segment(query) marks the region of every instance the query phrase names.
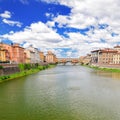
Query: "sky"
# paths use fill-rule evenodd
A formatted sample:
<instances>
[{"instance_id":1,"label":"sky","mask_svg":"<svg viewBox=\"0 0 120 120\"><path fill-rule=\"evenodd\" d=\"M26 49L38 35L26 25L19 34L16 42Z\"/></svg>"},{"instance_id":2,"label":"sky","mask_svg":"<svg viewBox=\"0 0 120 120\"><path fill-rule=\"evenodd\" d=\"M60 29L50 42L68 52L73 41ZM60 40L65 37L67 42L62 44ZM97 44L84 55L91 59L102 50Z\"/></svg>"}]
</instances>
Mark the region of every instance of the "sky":
<instances>
[{"instance_id":1,"label":"sky","mask_svg":"<svg viewBox=\"0 0 120 120\"><path fill-rule=\"evenodd\" d=\"M13 42L14 43L20 43L25 49L30 45L32 45L45 53L49 50L53 51L58 57L73 57L77 58L84 55L88 54L91 50L103 48L111 48L116 45L120 44L120 7L120 0L0 0L0 41L7 43Z\"/></svg>"}]
</instances>

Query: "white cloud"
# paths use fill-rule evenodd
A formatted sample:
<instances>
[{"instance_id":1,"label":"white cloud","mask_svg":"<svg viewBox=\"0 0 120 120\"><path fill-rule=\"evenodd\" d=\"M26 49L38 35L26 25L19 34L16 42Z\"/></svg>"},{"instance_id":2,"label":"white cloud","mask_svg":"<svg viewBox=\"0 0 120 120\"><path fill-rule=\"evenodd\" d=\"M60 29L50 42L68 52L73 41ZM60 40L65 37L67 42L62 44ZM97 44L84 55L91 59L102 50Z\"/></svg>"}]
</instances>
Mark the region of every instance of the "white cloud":
<instances>
[{"instance_id":1,"label":"white cloud","mask_svg":"<svg viewBox=\"0 0 120 120\"><path fill-rule=\"evenodd\" d=\"M49 3L55 3L55 4L60 2L58 1L60 0L35 0L37 1L41 1Z\"/></svg>"},{"instance_id":2,"label":"white cloud","mask_svg":"<svg viewBox=\"0 0 120 120\"><path fill-rule=\"evenodd\" d=\"M0 17L5 18L11 18L11 12L7 11L4 11L4 13L2 13L1 12Z\"/></svg>"},{"instance_id":3,"label":"white cloud","mask_svg":"<svg viewBox=\"0 0 120 120\"><path fill-rule=\"evenodd\" d=\"M54 14L50 13L46 13L45 16L49 18L53 18L54 16Z\"/></svg>"},{"instance_id":4,"label":"white cloud","mask_svg":"<svg viewBox=\"0 0 120 120\"><path fill-rule=\"evenodd\" d=\"M7 38L14 41L15 42L21 43L25 41L31 44L33 44L37 47L42 48L50 48L57 47L56 45L60 42L62 41L62 37L53 30L43 23L41 22L37 22L39 23L33 23L28 27L25 28L24 31L17 32L12 34L13 33L3 35L2 37Z\"/></svg>"},{"instance_id":5,"label":"white cloud","mask_svg":"<svg viewBox=\"0 0 120 120\"><path fill-rule=\"evenodd\" d=\"M26 47L31 44L33 44L35 48L36 47L40 48L42 50L46 51L50 49L51 50L55 52L53 53L56 53L58 57L62 57L62 55L64 52L63 48L71 48L72 50L68 52L66 52L66 56L73 57L77 57L81 55L84 55L90 52L91 50L103 47L112 47L114 42L114 39L117 43L119 39L119 36L117 36L114 38L109 34L108 33L107 29L103 30L95 29L93 35L90 30L90 32L88 32L88 36L86 35L80 34L79 32L75 33L71 32L67 33L66 31L66 34L70 37L68 38L64 38L58 34L50 27L48 27L48 25L41 22L36 22L38 23L33 23L28 27L26 27L23 31L17 32L11 32L8 34L3 35L2 37L5 38L9 39L15 42L21 43L25 41L28 43L24 44L24 47ZM100 40L101 38L104 38L108 41L105 43L101 43ZM76 52L75 53L72 51L76 50ZM58 47L59 49L59 50L57 49Z\"/></svg>"},{"instance_id":6,"label":"white cloud","mask_svg":"<svg viewBox=\"0 0 120 120\"><path fill-rule=\"evenodd\" d=\"M48 3L58 3L62 5L65 5L71 8L71 12L69 16L65 16L59 15L56 19L55 17L54 21L59 21L57 22L61 25L64 24L68 24L68 26L70 26L80 28L86 27L92 24L97 24L97 23L102 21L103 23L107 23L111 26L114 26L116 21L116 26L119 25L120 21L120 15L118 11L120 11L120 6L119 8L120 2L119 0L87 0L42 0ZM70 19L67 19L68 18Z\"/></svg>"},{"instance_id":7,"label":"white cloud","mask_svg":"<svg viewBox=\"0 0 120 120\"><path fill-rule=\"evenodd\" d=\"M4 13L1 13L0 16L2 18L2 22L11 26L15 26L20 27L22 26L22 23L18 21L9 20L12 16L11 12L7 11L4 11Z\"/></svg>"},{"instance_id":8,"label":"white cloud","mask_svg":"<svg viewBox=\"0 0 120 120\"><path fill-rule=\"evenodd\" d=\"M78 28L84 28L90 25L96 24L100 21L105 22L103 23L107 22L110 25L112 26L113 23L111 21L115 22L116 21L117 21L117 25L119 25L120 19L120 15L118 11L120 11L120 6L119 8L120 2L120 1L116 0L96 0L98 1L94 0L69 0L71 1L65 0L58 0L60 4L67 5L65 6L71 7L71 12L69 16L61 16L61 15L54 19L60 23L58 24L64 24L66 21L68 25L68 26ZM65 19L64 23L61 20ZM65 18L69 17L69 19L67 19ZM55 1L53 0L52 0L53 2Z\"/></svg>"},{"instance_id":9,"label":"white cloud","mask_svg":"<svg viewBox=\"0 0 120 120\"><path fill-rule=\"evenodd\" d=\"M45 13L46 17L50 17L50 13L46 13L46 15Z\"/></svg>"},{"instance_id":10,"label":"white cloud","mask_svg":"<svg viewBox=\"0 0 120 120\"><path fill-rule=\"evenodd\" d=\"M16 24L17 27L21 27L22 25L23 24L18 21L14 21L6 19L1 20L4 21L2 22L11 26L15 26Z\"/></svg>"},{"instance_id":11,"label":"white cloud","mask_svg":"<svg viewBox=\"0 0 120 120\"><path fill-rule=\"evenodd\" d=\"M24 41L27 41L26 45L31 44L31 42L35 46L40 48L43 50L47 50L47 48L51 48L58 56L62 56L63 52L62 48L69 48L73 49L65 54L77 56L80 55L85 55L85 54L90 52L91 50L103 47L112 47L119 42L120 42L120 13L119 15L120 7L120 1L118 0L41 0L48 3L52 3L64 5L71 8L71 12L67 15L59 15L55 17L50 13L45 13L46 17L49 17L53 19L45 24L41 22L33 23L28 27L27 27L22 31L14 33L8 34L3 35L2 37L12 39L10 40L16 41L20 43ZM69 32L66 30L65 34L69 36L68 38L64 38L64 37L59 35L52 27L56 27L55 26L56 21L58 23L58 27L63 27L64 25L67 29L67 27L71 27L77 29L81 29L88 28L90 26L95 26L90 31L86 32L87 35L80 34L80 32ZM99 24L106 24L109 26L104 29L99 29ZM118 35L113 37L111 34L113 33L117 33ZM10 21L8 22L4 17L4 22L9 23ZM76 50L77 52L75 53L74 54L72 50ZM103 43L101 40L102 38L104 41ZM60 48L59 50L53 48Z\"/></svg>"},{"instance_id":12,"label":"white cloud","mask_svg":"<svg viewBox=\"0 0 120 120\"><path fill-rule=\"evenodd\" d=\"M49 27L51 27L55 26L55 22L51 21L49 21L45 24Z\"/></svg>"},{"instance_id":13,"label":"white cloud","mask_svg":"<svg viewBox=\"0 0 120 120\"><path fill-rule=\"evenodd\" d=\"M79 29L83 29L88 27L90 26L94 26L94 29L91 29L88 33L87 32L88 36L83 35L79 33L74 32L70 32L72 33L66 31L66 33L69 37L69 40L65 40L61 42L61 47L69 47L80 50L79 54L83 54L90 51L90 50L94 48L107 47L114 47L112 46L120 42L120 13L119 15L120 7L120 1L118 0L75 0L43 0L44 2L51 3L59 4L67 6L71 8L71 13L68 15L59 15L53 19L51 26L56 22L58 23L59 27L63 27L63 26L75 28ZM107 24L108 26L107 28L103 29L99 29L99 24ZM117 33L118 35L113 37L111 34L113 33ZM102 42L101 40L102 39L106 42Z\"/></svg>"}]
</instances>

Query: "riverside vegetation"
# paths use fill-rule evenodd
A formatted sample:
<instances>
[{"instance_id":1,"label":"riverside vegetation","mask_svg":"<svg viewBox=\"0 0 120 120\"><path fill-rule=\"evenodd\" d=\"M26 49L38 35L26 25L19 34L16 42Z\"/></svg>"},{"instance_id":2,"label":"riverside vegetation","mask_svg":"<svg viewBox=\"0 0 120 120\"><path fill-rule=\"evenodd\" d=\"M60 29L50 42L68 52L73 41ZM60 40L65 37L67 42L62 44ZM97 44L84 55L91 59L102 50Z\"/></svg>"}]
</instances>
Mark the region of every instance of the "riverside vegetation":
<instances>
[{"instance_id":1,"label":"riverside vegetation","mask_svg":"<svg viewBox=\"0 0 120 120\"><path fill-rule=\"evenodd\" d=\"M45 69L54 67L56 65L50 64L44 66L40 65L37 63L35 64L19 64L18 66L20 70L21 71L13 74L8 75L0 76L0 82L2 82L10 80L21 77L32 74L38 72L42 70L46 70ZM3 69L3 66L0 66L0 69Z\"/></svg>"},{"instance_id":2,"label":"riverside vegetation","mask_svg":"<svg viewBox=\"0 0 120 120\"><path fill-rule=\"evenodd\" d=\"M116 68L109 68L99 67L95 67L91 66L90 68L95 68L93 69L99 70L111 72L120 72L120 69Z\"/></svg>"},{"instance_id":3,"label":"riverside vegetation","mask_svg":"<svg viewBox=\"0 0 120 120\"><path fill-rule=\"evenodd\" d=\"M101 67L94 66L88 65L83 65L82 63L82 66L84 66L95 69L96 70L98 70L110 72L120 72L120 69L118 68L113 68Z\"/></svg>"}]
</instances>

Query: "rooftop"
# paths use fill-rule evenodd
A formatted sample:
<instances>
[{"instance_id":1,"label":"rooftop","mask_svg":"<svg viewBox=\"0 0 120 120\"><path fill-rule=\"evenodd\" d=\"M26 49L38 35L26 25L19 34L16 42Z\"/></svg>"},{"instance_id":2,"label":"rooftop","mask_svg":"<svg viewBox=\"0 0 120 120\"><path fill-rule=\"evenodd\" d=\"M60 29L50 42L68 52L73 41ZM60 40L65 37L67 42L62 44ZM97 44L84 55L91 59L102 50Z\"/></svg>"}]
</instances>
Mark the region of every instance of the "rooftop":
<instances>
[{"instance_id":1,"label":"rooftop","mask_svg":"<svg viewBox=\"0 0 120 120\"><path fill-rule=\"evenodd\" d=\"M109 53L117 53L119 51L109 48L103 48L105 49L100 49L92 51L91 50L92 53L96 52Z\"/></svg>"}]
</instances>

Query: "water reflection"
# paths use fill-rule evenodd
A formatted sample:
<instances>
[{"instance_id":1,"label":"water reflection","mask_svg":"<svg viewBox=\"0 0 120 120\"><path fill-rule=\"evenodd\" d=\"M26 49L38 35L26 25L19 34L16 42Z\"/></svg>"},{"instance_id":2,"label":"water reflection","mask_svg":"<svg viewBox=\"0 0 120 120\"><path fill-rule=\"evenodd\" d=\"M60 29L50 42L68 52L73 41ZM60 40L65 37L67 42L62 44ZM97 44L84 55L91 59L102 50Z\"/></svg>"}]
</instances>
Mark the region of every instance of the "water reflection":
<instances>
[{"instance_id":1,"label":"water reflection","mask_svg":"<svg viewBox=\"0 0 120 120\"><path fill-rule=\"evenodd\" d=\"M0 120L119 120L120 118L120 80L119 82L120 75L113 74L108 72L96 71L92 69L80 66L73 66L67 65L69 66L58 66L55 68L39 72L39 73L35 74L15 80L0 84Z\"/></svg>"},{"instance_id":2,"label":"water reflection","mask_svg":"<svg viewBox=\"0 0 120 120\"><path fill-rule=\"evenodd\" d=\"M93 74L97 74L98 76L102 76L115 79L118 80L120 80L120 73L114 72L109 72L97 70L93 72L95 73Z\"/></svg>"}]
</instances>

